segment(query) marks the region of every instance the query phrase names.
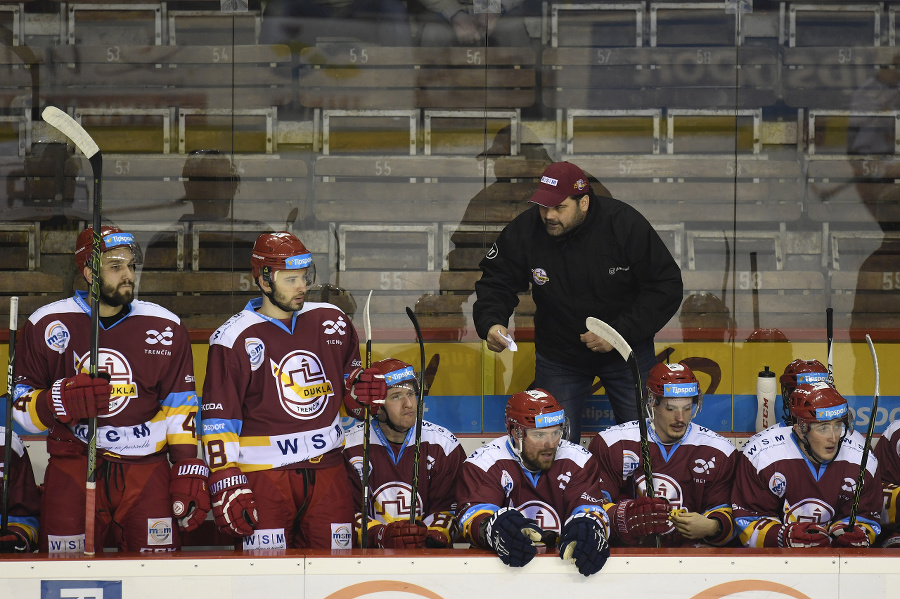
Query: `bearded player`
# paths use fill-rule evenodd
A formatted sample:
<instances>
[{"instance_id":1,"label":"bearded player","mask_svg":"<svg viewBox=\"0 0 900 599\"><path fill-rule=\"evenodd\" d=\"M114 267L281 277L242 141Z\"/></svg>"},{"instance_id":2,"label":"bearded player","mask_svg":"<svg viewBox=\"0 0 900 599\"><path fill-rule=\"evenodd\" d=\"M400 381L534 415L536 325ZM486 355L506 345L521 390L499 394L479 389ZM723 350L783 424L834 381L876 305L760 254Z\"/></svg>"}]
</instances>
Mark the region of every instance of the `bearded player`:
<instances>
[{"instance_id":1,"label":"bearded player","mask_svg":"<svg viewBox=\"0 0 900 599\"><path fill-rule=\"evenodd\" d=\"M111 542L121 551L170 551L180 548L180 532L198 528L210 508L206 465L199 459L195 427L197 407L190 340L186 329L176 315L158 305L134 299L135 269L141 262L140 250L131 234L107 225L101 228L98 372L108 377L90 378L91 312L86 292L79 291L71 298L57 301L35 311L22 329L16 364L17 375L15 420L30 434L46 431L49 462L45 472L39 550L59 553L84 551L88 418L98 417L95 531L95 548ZM91 284L92 229L88 228L77 237L75 259L79 274Z\"/></svg>"},{"instance_id":2,"label":"bearded player","mask_svg":"<svg viewBox=\"0 0 900 599\"><path fill-rule=\"evenodd\" d=\"M460 526L466 539L474 546L495 552L504 564L520 568L531 561L541 546L558 551L560 558L572 561L583 576L593 575L602 568L609 556L608 534L609 524L603 506L596 461L583 447L564 440L567 421L563 409L554 397L541 388L514 394L507 402L505 420L508 434L475 451L463 464L459 495Z\"/></svg>"},{"instance_id":3,"label":"bearded player","mask_svg":"<svg viewBox=\"0 0 900 599\"><path fill-rule=\"evenodd\" d=\"M737 456L735 448L727 439L692 421L703 405L697 378L685 364L660 363L652 368L647 379L648 436L655 491L648 497L643 467L639 423L634 421L607 429L592 440L588 450L598 459L604 496L609 500L606 509L622 542L628 545L640 545L651 541L650 535L660 535L661 544L668 547L691 546L723 546L734 540L735 530L731 513L730 498Z\"/></svg>"},{"instance_id":4,"label":"bearded player","mask_svg":"<svg viewBox=\"0 0 900 599\"><path fill-rule=\"evenodd\" d=\"M415 431L419 390L415 372L412 366L397 359L390 358L371 364L384 377L388 392L383 403L373 405L369 453L369 515L366 546L397 549L426 547L433 548L451 547L457 535L455 510L457 478L465 455L456 437L446 429L428 421L423 421L420 442L419 475L415 502L411 497L415 447ZM361 524L364 423L360 423L349 432L344 450L344 458L351 476L357 520ZM410 522L410 512L415 505L416 522ZM355 539L361 544L358 528Z\"/></svg>"},{"instance_id":5,"label":"bearded player","mask_svg":"<svg viewBox=\"0 0 900 599\"><path fill-rule=\"evenodd\" d=\"M871 455L867 461L855 525L849 528L849 518L859 476L865 438L852 429L847 402L835 389L825 382L798 385L790 397L790 408L793 425L769 428L753 436L744 448L738 465L732 497L732 507L741 542L748 547L868 547L880 532L879 519L882 507L882 491L877 459Z\"/></svg>"},{"instance_id":6,"label":"bearded player","mask_svg":"<svg viewBox=\"0 0 900 599\"><path fill-rule=\"evenodd\" d=\"M364 371L360 366L359 339L347 316L333 304L305 302L307 288L314 281L315 269L311 254L297 237L287 232L260 234L254 245L250 261L253 279L263 296L251 301L212 335L203 393L201 441L210 471L210 490L215 523L223 533L243 539L243 549L325 548L350 549L352 542L353 496L341 453L345 438L340 411L342 404L355 413L385 396L386 386L375 370Z\"/></svg>"}]
</instances>

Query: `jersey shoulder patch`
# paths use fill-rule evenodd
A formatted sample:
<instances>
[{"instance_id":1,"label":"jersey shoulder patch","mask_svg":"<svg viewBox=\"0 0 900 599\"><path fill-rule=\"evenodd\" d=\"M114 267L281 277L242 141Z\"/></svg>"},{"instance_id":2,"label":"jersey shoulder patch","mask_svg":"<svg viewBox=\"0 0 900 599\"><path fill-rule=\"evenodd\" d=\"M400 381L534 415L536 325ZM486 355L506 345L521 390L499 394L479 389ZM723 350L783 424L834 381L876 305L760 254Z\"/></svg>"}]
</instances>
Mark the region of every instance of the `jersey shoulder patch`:
<instances>
[{"instance_id":1,"label":"jersey shoulder patch","mask_svg":"<svg viewBox=\"0 0 900 599\"><path fill-rule=\"evenodd\" d=\"M169 320L177 324L181 324L181 318L169 310L155 303L135 299L132 303L132 311L130 316L150 316Z\"/></svg>"},{"instance_id":2,"label":"jersey shoulder patch","mask_svg":"<svg viewBox=\"0 0 900 599\"><path fill-rule=\"evenodd\" d=\"M66 313L84 313L72 297L56 301L41 307L31 314L27 321L35 324L45 317L50 316L58 315Z\"/></svg>"},{"instance_id":3,"label":"jersey shoulder patch","mask_svg":"<svg viewBox=\"0 0 900 599\"><path fill-rule=\"evenodd\" d=\"M230 318L214 332L209 341L209 345L221 345L230 349L245 330L254 325L265 321L254 311L245 309Z\"/></svg>"}]
</instances>

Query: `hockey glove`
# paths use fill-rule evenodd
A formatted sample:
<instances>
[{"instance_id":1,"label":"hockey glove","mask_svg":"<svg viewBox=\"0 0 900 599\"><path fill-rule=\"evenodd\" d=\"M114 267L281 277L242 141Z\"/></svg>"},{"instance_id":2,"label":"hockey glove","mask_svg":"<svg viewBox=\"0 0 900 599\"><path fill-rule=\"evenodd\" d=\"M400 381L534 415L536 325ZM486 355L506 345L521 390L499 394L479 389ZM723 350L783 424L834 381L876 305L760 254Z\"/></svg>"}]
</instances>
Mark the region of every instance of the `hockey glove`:
<instances>
[{"instance_id":1,"label":"hockey glove","mask_svg":"<svg viewBox=\"0 0 900 599\"><path fill-rule=\"evenodd\" d=\"M379 548L394 549L400 549L421 548L425 546L428 530L426 525L419 521L412 523L408 520L400 520L379 526L375 536L375 542Z\"/></svg>"},{"instance_id":2,"label":"hockey glove","mask_svg":"<svg viewBox=\"0 0 900 599\"><path fill-rule=\"evenodd\" d=\"M11 527L10 526L5 534L0 534L0 554L9 553L26 553L30 552L30 544L26 535Z\"/></svg>"},{"instance_id":3,"label":"hockey glove","mask_svg":"<svg viewBox=\"0 0 900 599\"><path fill-rule=\"evenodd\" d=\"M533 542L541 541L542 531L534 520L528 519L514 508L502 508L482 523L482 544L492 549L500 558L503 563L512 567L522 567L531 561L538 551Z\"/></svg>"},{"instance_id":4,"label":"hockey glove","mask_svg":"<svg viewBox=\"0 0 900 599\"><path fill-rule=\"evenodd\" d=\"M172 504L173 515L176 517L180 530L187 532L194 530L204 521L211 507L208 483L209 469L203 461L197 458L187 458L179 461L172 467L169 488Z\"/></svg>"},{"instance_id":5,"label":"hockey glove","mask_svg":"<svg viewBox=\"0 0 900 599\"><path fill-rule=\"evenodd\" d=\"M831 545L831 539L826 529L817 523L809 522L794 522L782 526L778 535L778 546L782 548L807 547L827 547Z\"/></svg>"},{"instance_id":6,"label":"hockey glove","mask_svg":"<svg viewBox=\"0 0 900 599\"><path fill-rule=\"evenodd\" d=\"M383 404L387 393L387 387L383 376L377 368L355 368L345 380L345 396L349 396L353 401L347 406L357 417L361 418L364 412L363 408L368 407L370 414L374 416Z\"/></svg>"},{"instance_id":7,"label":"hockey glove","mask_svg":"<svg viewBox=\"0 0 900 599\"><path fill-rule=\"evenodd\" d=\"M630 544L636 544L641 537L652 534L660 534L666 532L670 525L668 520L669 514L669 506L667 500L659 497L642 497L632 500L631 499L622 501L617 504L614 517L616 528L623 542Z\"/></svg>"},{"instance_id":8,"label":"hockey glove","mask_svg":"<svg viewBox=\"0 0 900 599\"><path fill-rule=\"evenodd\" d=\"M258 520L257 510L252 491L248 485L248 478L236 466L213 472L209 479L209 485L212 502L213 515L217 526L223 533L233 536L246 536L251 535Z\"/></svg>"},{"instance_id":9,"label":"hockey glove","mask_svg":"<svg viewBox=\"0 0 900 599\"><path fill-rule=\"evenodd\" d=\"M87 374L82 373L68 378L57 380L43 396L51 412L58 421L65 424L109 413L111 387L108 379L101 376L94 378Z\"/></svg>"},{"instance_id":10,"label":"hockey glove","mask_svg":"<svg viewBox=\"0 0 900 599\"><path fill-rule=\"evenodd\" d=\"M835 522L829 529L829 534L832 540L830 546L837 547L869 547L870 544L868 535L863 527L856 525L851 529L847 528L846 524L842 522Z\"/></svg>"},{"instance_id":11,"label":"hockey glove","mask_svg":"<svg viewBox=\"0 0 900 599\"><path fill-rule=\"evenodd\" d=\"M900 549L900 533L894 533L886 538L881 544L881 548L885 548Z\"/></svg>"},{"instance_id":12,"label":"hockey glove","mask_svg":"<svg viewBox=\"0 0 900 599\"><path fill-rule=\"evenodd\" d=\"M610 549L603 526L595 517L588 513L579 513L572 517L563 528L559 543L559 554L561 559L573 561L581 574L585 576L589 576L596 573L602 569L610 555Z\"/></svg>"}]
</instances>

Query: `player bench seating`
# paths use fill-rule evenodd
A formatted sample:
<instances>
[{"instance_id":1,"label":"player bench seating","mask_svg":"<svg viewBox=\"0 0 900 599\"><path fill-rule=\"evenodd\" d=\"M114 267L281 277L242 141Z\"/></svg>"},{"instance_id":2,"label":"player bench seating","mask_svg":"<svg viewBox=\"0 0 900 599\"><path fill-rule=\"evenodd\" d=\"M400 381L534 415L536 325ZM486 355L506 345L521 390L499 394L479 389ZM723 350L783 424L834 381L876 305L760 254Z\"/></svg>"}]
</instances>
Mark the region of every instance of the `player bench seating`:
<instances>
[{"instance_id":1,"label":"player bench seating","mask_svg":"<svg viewBox=\"0 0 900 599\"><path fill-rule=\"evenodd\" d=\"M525 108L535 103L535 55L531 48L471 48L381 47L355 43L334 43L305 48L300 52L299 99L301 105L316 109L333 109L356 110L425 108L430 109L466 109Z\"/></svg>"},{"instance_id":2,"label":"player bench seating","mask_svg":"<svg viewBox=\"0 0 900 599\"><path fill-rule=\"evenodd\" d=\"M137 297L160 304L181 317L189 329L216 329L232 315L240 311L250 299L259 296L259 292L252 280L248 265L241 265L241 268L231 272L188 272L142 271L137 288Z\"/></svg>"},{"instance_id":3,"label":"player bench seating","mask_svg":"<svg viewBox=\"0 0 900 599\"><path fill-rule=\"evenodd\" d=\"M87 185L84 179L83 168L90 166L79 156L73 156L64 143L33 143L27 156L10 156L0 157L0 183L3 187L0 196L4 199L0 203L0 221L44 221L56 216L63 216L77 220L89 218L86 189Z\"/></svg>"},{"instance_id":4,"label":"player bench seating","mask_svg":"<svg viewBox=\"0 0 900 599\"><path fill-rule=\"evenodd\" d=\"M873 329L896 329L900 324L900 266L900 240L896 237L886 241L866 261L859 271L835 271L830 274L830 284L832 301L835 312L835 326L856 330L869 331Z\"/></svg>"},{"instance_id":5,"label":"player bench seating","mask_svg":"<svg viewBox=\"0 0 900 599\"><path fill-rule=\"evenodd\" d=\"M68 3L57 0L50 1L60 3L60 18L63 24L61 28L66 42L71 45L108 44L143 44L158 45L164 42L163 32L165 20L166 2L134 2L110 0L84 1Z\"/></svg>"},{"instance_id":6,"label":"player bench seating","mask_svg":"<svg viewBox=\"0 0 900 599\"><path fill-rule=\"evenodd\" d=\"M282 45L192 46L117 45L80 46L58 46L51 49L53 87L47 98L58 106L81 107L121 107L144 108L175 107L186 109L242 109L283 105L291 100L293 89L291 70L292 56L289 47Z\"/></svg>"}]
</instances>

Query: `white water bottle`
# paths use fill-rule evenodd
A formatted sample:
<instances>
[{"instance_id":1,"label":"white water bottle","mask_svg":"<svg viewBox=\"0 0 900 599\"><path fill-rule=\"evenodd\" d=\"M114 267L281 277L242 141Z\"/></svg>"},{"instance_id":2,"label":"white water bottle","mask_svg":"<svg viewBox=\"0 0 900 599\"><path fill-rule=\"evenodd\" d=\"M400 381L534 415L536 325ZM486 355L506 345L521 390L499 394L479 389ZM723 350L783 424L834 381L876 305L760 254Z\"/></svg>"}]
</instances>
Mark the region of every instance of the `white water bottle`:
<instances>
[{"instance_id":1,"label":"white water bottle","mask_svg":"<svg viewBox=\"0 0 900 599\"><path fill-rule=\"evenodd\" d=\"M770 371L768 366L764 366L764 370L759 372L758 376L756 389L758 407L757 405L756 432L762 431L774 424L777 420L775 413L776 385L776 376L774 372Z\"/></svg>"}]
</instances>

